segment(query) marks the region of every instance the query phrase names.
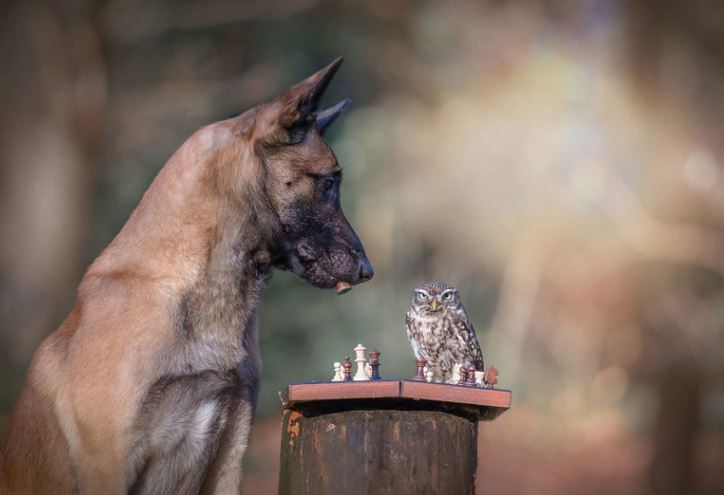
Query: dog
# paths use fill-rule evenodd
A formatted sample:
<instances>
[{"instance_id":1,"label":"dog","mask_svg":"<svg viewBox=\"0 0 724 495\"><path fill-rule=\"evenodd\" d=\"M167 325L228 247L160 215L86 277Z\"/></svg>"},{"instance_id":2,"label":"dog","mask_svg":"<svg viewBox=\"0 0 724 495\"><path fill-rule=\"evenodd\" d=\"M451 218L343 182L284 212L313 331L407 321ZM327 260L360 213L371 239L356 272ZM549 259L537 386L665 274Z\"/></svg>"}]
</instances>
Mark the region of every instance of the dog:
<instances>
[{"instance_id":1,"label":"dog","mask_svg":"<svg viewBox=\"0 0 724 495\"><path fill-rule=\"evenodd\" d=\"M258 339L257 308L273 268L289 270L317 288L331 288L341 281L353 285L369 280L374 272L360 241L340 208L341 170L322 133L348 105L348 99L327 110L317 111L321 97L341 63L340 58L270 101L233 118L199 129L177 150L156 177L118 235L91 265L79 285L76 303L69 316L38 348L9 423L0 455L0 494L80 493L85 494L151 493L155 494L240 493L242 460L248 441L258 395L261 360Z\"/></svg>"}]
</instances>

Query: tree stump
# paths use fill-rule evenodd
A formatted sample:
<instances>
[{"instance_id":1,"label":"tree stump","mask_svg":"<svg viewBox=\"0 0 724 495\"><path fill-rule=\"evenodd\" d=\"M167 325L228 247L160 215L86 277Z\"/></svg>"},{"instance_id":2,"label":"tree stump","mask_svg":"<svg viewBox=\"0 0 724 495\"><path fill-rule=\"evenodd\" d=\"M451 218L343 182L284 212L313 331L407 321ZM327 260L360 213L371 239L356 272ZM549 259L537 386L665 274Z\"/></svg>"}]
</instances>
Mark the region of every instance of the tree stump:
<instances>
[{"instance_id":1,"label":"tree stump","mask_svg":"<svg viewBox=\"0 0 724 495\"><path fill-rule=\"evenodd\" d=\"M372 382L346 382L290 385L287 390L282 425L281 465L279 495L369 494L384 495L425 494L458 495L474 495L477 460L478 421L492 419L510 407L510 391L407 381L383 380Z\"/></svg>"}]
</instances>

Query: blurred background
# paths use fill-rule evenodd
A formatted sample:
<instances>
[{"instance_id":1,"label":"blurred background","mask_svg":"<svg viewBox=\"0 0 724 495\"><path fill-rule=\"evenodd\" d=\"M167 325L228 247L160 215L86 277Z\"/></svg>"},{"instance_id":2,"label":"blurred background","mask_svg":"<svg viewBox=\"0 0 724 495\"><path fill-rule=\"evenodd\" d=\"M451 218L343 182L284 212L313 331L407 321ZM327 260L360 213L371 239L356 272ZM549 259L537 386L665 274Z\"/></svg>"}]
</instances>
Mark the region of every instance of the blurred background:
<instances>
[{"instance_id":1,"label":"blurred background","mask_svg":"<svg viewBox=\"0 0 724 495\"><path fill-rule=\"evenodd\" d=\"M404 316L415 284L437 278L457 286L475 324L488 362L501 370L501 387L515 391L512 410L480 428L478 494L711 494L724 492L724 7L715 0L464 1L184 0L26 0L2 2L0 19L0 431L4 427L36 345L70 312L82 271L115 235L164 161L197 127L238 113L273 96L342 54L347 60L325 98L329 104L350 96L355 103L328 135L344 171L343 206L376 268L375 278L343 297L311 288L288 274L276 273L262 306L261 340L265 366L260 407L247 464L246 493L275 493L278 467L280 391L288 382L332 378L331 362L341 360L358 342L381 349L383 377L408 377L415 369L404 331Z\"/></svg>"}]
</instances>

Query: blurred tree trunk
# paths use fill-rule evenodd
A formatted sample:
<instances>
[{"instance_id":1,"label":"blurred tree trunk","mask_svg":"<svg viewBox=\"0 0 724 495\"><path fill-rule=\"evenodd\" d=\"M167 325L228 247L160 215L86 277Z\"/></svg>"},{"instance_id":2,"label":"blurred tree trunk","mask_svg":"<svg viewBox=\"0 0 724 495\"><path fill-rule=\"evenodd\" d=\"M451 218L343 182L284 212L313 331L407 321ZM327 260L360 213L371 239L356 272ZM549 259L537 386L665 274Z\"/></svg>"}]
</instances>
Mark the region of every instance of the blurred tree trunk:
<instances>
[{"instance_id":1,"label":"blurred tree trunk","mask_svg":"<svg viewBox=\"0 0 724 495\"><path fill-rule=\"evenodd\" d=\"M626 1L628 73L636 85L638 98L653 106L671 109L681 104L697 130L691 144L717 153L721 164L721 112L714 110L722 106L720 86L723 80L722 61L724 57L724 25L711 19L721 19L720 4L704 0L677 2L670 0L643 0L638 2ZM707 385L705 381L707 365L696 350L707 347L710 338L701 327L693 331L687 327L704 323L694 321L694 305L722 287L721 271L717 276L688 265L678 275L650 285L643 293L653 295L647 303L648 307L669 306L669 322L659 321L652 325L652 340L658 348L650 364L655 371L651 375L658 405L653 420L653 450L648 469L648 489L651 494L689 494L697 489L693 471L696 442L702 427L701 408ZM676 207L675 212L688 211L690 224L722 231L720 205L702 200L702 206L688 205L687 209ZM660 302L673 299L677 304ZM713 249L714 259L721 260ZM676 102L670 95L676 92Z\"/></svg>"},{"instance_id":2,"label":"blurred tree trunk","mask_svg":"<svg viewBox=\"0 0 724 495\"><path fill-rule=\"evenodd\" d=\"M647 350L641 364L646 382L650 384L656 398L656 408L653 414L651 440L652 450L648 468L648 493L666 495L691 493L697 489L697 480L693 477L696 458L696 443L702 427L701 409L705 385L706 370L702 362L702 353L697 350L704 344L697 336L702 325L706 325L693 309L699 301L711 299L711 293L718 293L720 285L718 277L702 270L684 266L647 270L640 292L643 299L641 321L646 323L648 338Z\"/></svg>"},{"instance_id":3,"label":"blurred tree trunk","mask_svg":"<svg viewBox=\"0 0 724 495\"><path fill-rule=\"evenodd\" d=\"M649 466L649 493L662 495L692 493L692 470L696 437L700 426L700 411L702 375L695 362L689 362L672 363L658 374L656 387L659 403L655 419L653 440L654 448L651 462Z\"/></svg>"},{"instance_id":4,"label":"blurred tree trunk","mask_svg":"<svg viewBox=\"0 0 724 495\"><path fill-rule=\"evenodd\" d=\"M72 300L80 269L88 256L84 247L95 176L93 159L99 138L106 91L105 71L98 32L94 25L92 1L88 0L56 1L4 1L0 7L0 146L0 341L0 359L13 376L4 376L0 399L0 417L12 406L20 381L17 376L24 374L34 348L59 322Z\"/></svg>"}]
</instances>

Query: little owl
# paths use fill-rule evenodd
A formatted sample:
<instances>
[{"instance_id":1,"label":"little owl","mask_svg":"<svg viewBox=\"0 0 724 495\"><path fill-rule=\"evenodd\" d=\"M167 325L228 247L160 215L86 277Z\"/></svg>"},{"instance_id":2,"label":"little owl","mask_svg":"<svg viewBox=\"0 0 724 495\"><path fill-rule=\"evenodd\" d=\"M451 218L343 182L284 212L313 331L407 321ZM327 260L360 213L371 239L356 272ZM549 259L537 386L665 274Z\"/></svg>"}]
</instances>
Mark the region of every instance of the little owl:
<instances>
[{"instance_id":1,"label":"little owl","mask_svg":"<svg viewBox=\"0 0 724 495\"><path fill-rule=\"evenodd\" d=\"M457 363L467 368L473 367L480 372L484 370L483 356L472 325L460 300L456 289L442 282L429 282L415 288L411 306L406 315L407 335L416 358L426 360L429 368L433 373L433 382L452 382L453 368Z\"/></svg>"}]
</instances>

